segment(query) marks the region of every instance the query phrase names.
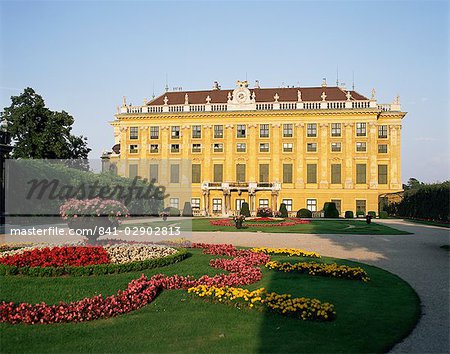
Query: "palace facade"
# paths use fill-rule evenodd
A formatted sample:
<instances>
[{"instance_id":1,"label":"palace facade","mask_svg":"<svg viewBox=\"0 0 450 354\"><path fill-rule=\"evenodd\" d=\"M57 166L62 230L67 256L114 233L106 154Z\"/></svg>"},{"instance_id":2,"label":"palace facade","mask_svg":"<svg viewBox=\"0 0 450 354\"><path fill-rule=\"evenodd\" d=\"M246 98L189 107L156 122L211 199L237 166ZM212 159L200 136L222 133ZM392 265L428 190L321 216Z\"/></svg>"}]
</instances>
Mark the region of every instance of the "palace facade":
<instances>
[{"instance_id":1,"label":"palace facade","mask_svg":"<svg viewBox=\"0 0 450 354\"><path fill-rule=\"evenodd\" d=\"M401 122L406 113L402 112L398 96L391 104L378 104L373 90L370 98L342 87L328 87L325 81L318 87L261 88L258 83L251 89L246 81L238 81L235 89L222 90L216 82L212 90L196 91L168 91L141 106L127 105L125 97L113 121L115 144L112 151L103 155L104 162L118 166L119 174L131 177L140 176L167 186L174 185L179 187L188 184L189 193L172 194L166 204L183 210L184 202L190 201L196 215L231 215L237 212L244 201L248 202L251 210L266 206L278 210L280 203L285 203L289 211L294 212L304 207L316 212L322 209L325 202L335 202L341 214L347 211L378 211L380 195L401 191ZM180 178L186 165L189 161L189 178Z\"/></svg>"}]
</instances>

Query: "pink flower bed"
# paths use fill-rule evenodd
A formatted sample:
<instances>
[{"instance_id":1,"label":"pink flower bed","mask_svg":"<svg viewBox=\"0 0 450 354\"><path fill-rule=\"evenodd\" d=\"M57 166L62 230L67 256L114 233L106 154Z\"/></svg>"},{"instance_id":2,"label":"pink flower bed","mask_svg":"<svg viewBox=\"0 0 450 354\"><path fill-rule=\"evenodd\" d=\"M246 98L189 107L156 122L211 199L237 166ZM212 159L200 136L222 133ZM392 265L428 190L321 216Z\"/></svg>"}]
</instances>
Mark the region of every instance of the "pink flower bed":
<instances>
[{"instance_id":1,"label":"pink flower bed","mask_svg":"<svg viewBox=\"0 0 450 354\"><path fill-rule=\"evenodd\" d=\"M138 279L131 281L125 290L120 290L114 295L104 297L100 294L91 298L85 298L78 301L67 303L62 302L56 305L49 305L45 303L36 304L5 302L0 302L0 322L36 324L43 324L67 322L81 322L104 318L112 317L138 309L153 301L159 292L165 289L186 289L200 285L219 286L217 287L247 285L259 281L262 277L262 272L258 266L266 263L271 259L268 255L261 252L254 252L246 250L238 250L231 245L192 244L193 248L202 248L205 254L221 255L235 257L234 259L219 259L211 260L210 265L216 268L228 270L230 274L220 274L213 276L202 275L198 280L191 276L182 276L178 275L168 276L160 274L151 277L150 279L143 275Z\"/></svg>"},{"instance_id":2,"label":"pink flower bed","mask_svg":"<svg viewBox=\"0 0 450 354\"><path fill-rule=\"evenodd\" d=\"M266 217L262 217L251 220L251 222L244 223L244 226L253 227L262 227L285 226L291 226L301 224L309 224L311 221L294 218L288 218L283 221L276 222L272 219ZM216 226L235 226L233 219L219 219L215 220L210 220L210 224Z\"/></svg>"}]
</instances>

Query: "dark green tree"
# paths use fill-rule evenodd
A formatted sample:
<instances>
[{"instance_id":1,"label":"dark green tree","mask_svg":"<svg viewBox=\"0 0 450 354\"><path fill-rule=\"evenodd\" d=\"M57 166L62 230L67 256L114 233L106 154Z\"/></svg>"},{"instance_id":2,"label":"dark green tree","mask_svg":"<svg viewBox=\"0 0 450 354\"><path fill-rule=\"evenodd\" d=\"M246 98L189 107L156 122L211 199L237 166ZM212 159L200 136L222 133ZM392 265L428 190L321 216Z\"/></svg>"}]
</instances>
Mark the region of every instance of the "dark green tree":
<instances>
[{"instance_id":1,"label":"dark green tree","mask_svg":"<svg viewBox=\"0 0 450 354\"><path fill-rule=\"evenodd\" d=\"M280 205L279 212L281 213L281 217L286 218L288 217L288 213L287 208L285 203L281 203Z\"/></svg>"},{"instance_id":2,"label":"dark green tree","mask_svg":"<svg viewBox=\"0 0 450 354\"><path fill-rule=\"evenodd\" d=\"M247 202L243 202L241 206L240 213L240 215L244 215L246 217L250 217L250 213L249 206Z\"/></svg>"},{"instance_id":3,"label":"dark green tree","mask_svg":"<svg viewBox=\"0 0 450 354\"><path fill-rule=\"evenodd\" d=\"M87 139L82 136L76 136L71 134L74 119L71 115L64 111L59 112L50 110L46 107L43 98L32 89L28 87L18 96L11 96L12 103L0 113L1 119L7 122L7 128L11 136L13 144L13 149L11 155L12 158L55 159L87 159L88 154L91 149L87 147Z\"/></svg>"},{"instance_id":4,"label":"dark green tree","mask_svg":"<svg viewBox=\"0 0 450 354\"><path fill-rule=\"evenodd\" d=\"M192 207L190 202L185 202L184 204L183 213L182 211L182 216L188 217L192 217L193 216L193 212Z\"/></svg>"}]
</instances>

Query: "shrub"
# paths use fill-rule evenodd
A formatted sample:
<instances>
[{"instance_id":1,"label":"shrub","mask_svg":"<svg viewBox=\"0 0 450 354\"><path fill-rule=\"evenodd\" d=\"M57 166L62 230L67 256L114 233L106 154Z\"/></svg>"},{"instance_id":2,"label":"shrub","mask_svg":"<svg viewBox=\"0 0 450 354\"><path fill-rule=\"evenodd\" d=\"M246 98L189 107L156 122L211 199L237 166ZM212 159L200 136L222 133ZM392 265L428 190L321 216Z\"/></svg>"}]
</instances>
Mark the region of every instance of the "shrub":
<instances>
[{"instance_id":1,"label":"shrub","mask_svg":"<svg viewBox=\"0 0 450 354\"><path fill-rule=\"evenodd\" d=\"M345 214L345 218L348 219L352 219L354 218L354 214L353 211L346 211Z\"/></svg>"},{"instance_id":2,"label":"shrub","mask_svg":"<svg viewBox=\"0 0 450 354\"><path fill-rule=\"evenodd\" d=\"M260 217L272 217L273 215L272 209L267 207L262 207L257 209L257 216Z\"/></svg>"},{"instance_id":3,"label":"shrub","mask_svg":"<svg viewBox=\"0 0 450 354\"><path fill-rule=\"evenodd\" d=\"M190 202L185 202L183 210L182 216L187 217L192 217L193 215L192 207Z\"/></svg>"},{"instance_id":4,"label":"shrub","mask_svg":"<svg viewBox=\"0 0 450 354\"><path fill-rule=\"evenodd\" d=\"M312 218L312 212L309 210L304 208L297 211L297 218Z\"/></svg>"},{"instance_id":5,"label":"shrub","mask_svg":"<svg viewBox=\"0 0 450 354\"><path fill-rule=\"evenodd\" d=\"M288 217L288 213L285 203L281 203L280 205L279 212L281 213L281 217L286 218Z\"/></svg>"},{"instance_id":6,"label":"shrub","mask_svg":"<svg viewBox=\"0 0 450 354\"><path fill-rule=\"evenodd\" d=\"M368 214L370 216L373 218L377 217L376 216L376 212L374 211L369 211Z\"/></svg>"},{"instance_id":7,"label":"shrub","mask_svg":"<svg viewBox=\"0 0 450 354\"><path fill-rule=\"evenodd\" d=\"M388 218L388 212L386 211L380 211L379 216L380 219L384 219Z\"/></svg>"},{"instance_id":8,"label":"shrub","mask_svg":"<svg viewBox=\"0 0 450 354\"><path fill-rule=\"evenodd\" d=\"M247 202L243 202L241 206L240 215L243 215L247 217L251 217L250 216L249 204Z\"/></svg>"},{"instance_id":9,"label":"shrub","mask_svg":"<svg viewBox=\"0 0 450 354\"><path fill-rule=\"evenodd\" d=\"M168 207L163 210L163 211L168 213L170 217L171 216L179 216L181 215L180 210L174 207Z\"/></svg>"},{"instance_id":10,"label":"shrub","mask_svg":"<svg viewBox=\"0 0 450 354\"><path fill-rule=\"evenodd\" d=\"M333 202L326 202L323 209L324 211L324 217L327 218L338 218L339 216L339 212L336 207L336 204Z\"/></svg>"},{"instance_id":11,"label":"shrub","mask_svg":"<svg viewBox=\"0 0 450 354\"><path fill-rule=\"evenodd\" d=\"M356 215L357 218L361 216L364 217L365 215L366 214L362 211L358 211L357 210Z\"/></svg>"}]
</instances>

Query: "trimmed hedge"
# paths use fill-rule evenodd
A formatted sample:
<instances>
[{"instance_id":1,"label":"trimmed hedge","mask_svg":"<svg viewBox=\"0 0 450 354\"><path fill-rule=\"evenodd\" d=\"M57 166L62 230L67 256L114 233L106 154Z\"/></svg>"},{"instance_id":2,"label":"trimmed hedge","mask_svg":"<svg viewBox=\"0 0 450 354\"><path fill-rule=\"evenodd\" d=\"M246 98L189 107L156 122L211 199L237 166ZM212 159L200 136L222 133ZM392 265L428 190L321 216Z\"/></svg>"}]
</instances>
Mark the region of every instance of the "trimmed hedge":
<instances>
[{"instance_id":1,"label":"trimmed hedge","mask_svg":"<svg viewBox=\"0 0 450 354\"><path fill-rule=\"evenodd\" d=\"M368 211L368 215L372 217L372 218L376 218L376 212L374 211Z\"/></svg>"},{"instance_id":2,"label":"trimmed hedge","mask_svg":"<svg viewBox=\"0 0 450 354\"><path fill-rule=\"evenodd\" d=\"M312 218L312 212L310 210L303 208L299 210L298 209L296 216L298 218Z\"/></svg>"},{"instance_id":3,"label":"trimmed hedge","mask_svg":"<svg viewBox=\"0 0 450 354\"><path fill-rule=\"evenodd\" d=\"M51 277L67 275L72 276L86 276L99 275L114 274L130 272L156 268L167 266L181 261L188 257L188 252L184 249L179 249L177 253L175 254L160 258L134 262L123 264L103 264L84 266L50 267L19 267L0 264L0 275L22 275L40 277Z\"/></svg>"},{"instance_id":4,"label":"trimmed hedge","mask_svg":"<svg viewBox=\"0 0 450 354\"><path fill-rule=\"evenodd\" d=\"M357 211L356 214L357 219L358 217L363 216L364 218L365 214L363 211Z\"/></svg>"},{"instance_id":5,"label":"trimmed hedge","mask_svg":"<svg viewBox=\"0 0 450 354\"><path fill-rule=\"evenodd\" d=\"M243 202L241 206L240 215L242 215L246 217L250 217L250 215L249 204L247 202Z\"/></svg>"},{"instance_id":6,"label":"trimmed hedge","mask_svg":"<svg viewBox=\"0 0 450 354\"><path fill-rule=\"evenodd\" d=\"M338 211L335 203L333 202L326 202L323 209L324 211L324 217L327 218L338 218L339 216L339 211Z\"/></svg>"},{"instance_id":7,"label":"trimmed hedge","mask_svg":"<svg viewBox=\"0 0 450 354\"><path fill-rule=\"evenodd\" d=\"M185 202L184 205L182 215L184 217L191 217L193 216L193 212L192 207L190 202Z\"/></svg>"},{"instance_id":8,"label":"trimmed hedge","mask_svg":"<svg viewBox=\"0 0 450 354\"><path fill-rule=\"evenodd\" d=\"M354 218L354 214L353 211L345 211L345 218L348 219L352 219Z\"/></svg>"},{"instance_id":9,"label":"trimmed hedge","mask_svg":"<svg viewBox=\"0 0 450 354\"><path fill-rule=\"evenodd\" d=\"M166 207L166 208L162 210L170 215L168 216L181 216L181 214L180 210L174 207Z\"/></svg>"},{"instance_id":10,"label":"trimmed hedge","mask_svg":"<svg viewBox=\"0 0 450 354\"><path fill-rule=\"evenodd\" d=\"M280 205L279 212L281 213L281 217L286 218L288 217L288 213L287 208L285 203L281 203Z\"/></svg>"},{"instance_id":11,"label":"trimmed hedge","mask_svg":"<svg viewBox=\"0 0 450 354\"><path fill-rule=\"evenodd\" d=\"M380 219L387 219L388 217L388 212L386 211L380 211L379 216Z\"/></svg>"}]
</instances>

